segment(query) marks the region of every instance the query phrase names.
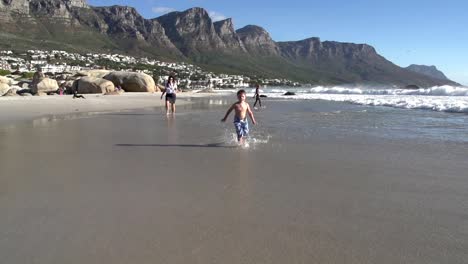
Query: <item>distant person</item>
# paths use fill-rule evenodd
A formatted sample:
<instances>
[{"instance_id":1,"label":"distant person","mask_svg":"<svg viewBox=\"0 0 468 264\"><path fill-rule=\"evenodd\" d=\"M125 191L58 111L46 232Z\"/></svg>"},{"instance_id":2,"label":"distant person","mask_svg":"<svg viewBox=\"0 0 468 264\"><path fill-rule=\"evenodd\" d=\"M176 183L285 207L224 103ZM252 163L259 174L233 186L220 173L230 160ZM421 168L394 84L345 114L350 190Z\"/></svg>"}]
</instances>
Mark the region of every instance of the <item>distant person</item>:
<instances>
[{"instance_id":1,"label":"distant person","mask_svg":"<svg viewBox=\"0 0 468 264\"><path fill-rule=\"evenodd\" d=\"M165 88L161 95L161 99L163 98L164 94L166 94L165 101L166 114L169 114L169 104L172 114L176 113L175 112L175 110L176 94L178 90L177 84L175 79L173 76L169 76L169 77L166 83Z\"/></svg>"},{"instance_id":2,"label":"distant person","mask_svg":"<svg viewBox=\"0 0 468 264\"><path fill-rule=\"evenodd\" d=\"M262 107L260 96L259 84L256 84L256 88L254 96L255 99L254 108L256 108L256 105L258 101L260 107Z\"/></svg>"},{"instance_id":3,"label":"distant person","mask_svg":"<svg viewBox=\"0 0 468 264\"><path fill-rule=\"evenodd\" d=\"M60 80L59 85L58 91L59 95L63 95L65 91L65 81L61 81Z\"/></svg>"},{"instance_id":4,"label":"distant person","mask_svg":"<svg viewBox=\"0 0 468 264\"><path fill-rule=\"evenodd\" d=\"M231 106L227 111L224 118L220 121L225 122L230 113L234 110L235 111L234 120L234 124L237 136L238 141L240 145L244 145L245 139L248 135L249 131L247 116L248 115L252 121L255 126L256 122L254 116L249 105L246 101L246 92L243 90L238 90L237 95L238 101Z\"/></svg>"},{"instance_id":5,"label":"distant person","mask_svg":"<svg viewBox=\"0 0 468 264\"><path fill-rule=\"evenodd\" d=\"M32 85L34 86L38 84L40 82L45 78L45 74L42 72L42 68L38 66L35 68L37 69L33 76Z\"/></svg>"}]
</instances>

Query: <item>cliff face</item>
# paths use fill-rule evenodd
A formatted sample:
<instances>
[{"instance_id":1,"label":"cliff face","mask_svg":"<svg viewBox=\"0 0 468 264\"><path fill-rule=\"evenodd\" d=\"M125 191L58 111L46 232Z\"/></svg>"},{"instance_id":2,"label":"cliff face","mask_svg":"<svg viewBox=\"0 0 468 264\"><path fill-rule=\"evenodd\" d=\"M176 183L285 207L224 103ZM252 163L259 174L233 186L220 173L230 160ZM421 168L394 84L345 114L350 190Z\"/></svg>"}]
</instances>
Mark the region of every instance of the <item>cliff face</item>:
<instances>
[{"instance_id":1,"label":"cliff face","mask_svg":"<svg viewBox=\"0 0 468 264\"><path fill-rule=\"evenodd\" d=\"M242 41L235 31L232 19L229 18L224 20L215 22L214 25L216 32L221 39L224 43L227 51L236 51L246 53L247 51Z\"/></svg>"},{"instance_id":2,"label":"cliff face","mask_svg":"<svg viewBox=\"0 0 468 264\"><path fill-rule=\"evenodd\" d=\"M365 44L344 43L329 41L322 42L319 38L310 38L300 41L274 42L267 31L259 26L249 25L235 31L231 18L213 23L206 10L199 8L192 8L182 12L173 12L154 19L144 19L134 8L125 6L91 7L83 0L0 0L0 48L18 49L35 48L50 48L76 50L114 52L123 52L136 55L155 56L162 58L175 58L195 61L207 67L213 66L214 70L232 71L238 73L256 74L271 77L281 76L314 83L357 83L361 82L427 86L445 84L456 84L448 79L434 67L411 66L407 69L399 67L378 54L373 47Z\"/></svg>"},{"instance_id":3,"label":"cliff face","mask_svg":"<svg viewBox=\"0 0 468 264\"><path fill-rule=\"evenodd\" d=\"M177 49L166 35L163 27L155 20L144 19L133 7L113 6L111 7L99 7L93 8L94 12L96 13L103 23L99 23L92 25L95 23L84 20L83 22L88 24L90 26L95 26L97 30L116 38L132 39L158 48L170 51L173 53L178 53Z\"/></svg>"},{"instance_id":4,"label":"cliff face","mask_svg":"<svg viewBox=\"0 0 468 264\"><path fill-rule=\"evenodd\" d=\"M59 19L72 19L72 16L69 11L74 8L89 8L88 4L83 0L0 0L0 10L6 20L12 22L16 19L38 18Z\"/></svg>"},{"instance_id":5,"label":"cliff face","mask_svg":"<svg viewBox=\"0 0 468 264\"><path fill-rule=\"evenodd\" d=\"M244 45L247 51L252 54L267 56L278 56L280 53L279 47L277 45L271 38L268 32L264 29L258 26L253 25L249 25L237 30L236 32L240 38Z\"/></svg>"},{"instance_id":6,"label":"cliff face","mask_svg":"<svg viewBox=\"0 0 468 264\"><path fill-rule=\"evenodd\" d=\"M220 51L226 48L226 46L217 34L214 26L206 10L199 8L192 8L183 12L173 12L160 17L156 19L162 26L165 30L166 34L171 41L184 55L189 56L209 51Z\"/></svg>"},{"instance_id":7,"label":"cliff face","mask_svg":"<svg viewBox=\"0 0 468 264\"><path fill-rule=\"evenodd\" d=\"M46 46L57 48L69 46L80 50L84 49L112 51L122 50L140 55L148 55L153 54L162 55L166 54L170 57L181 57L182 55L165 34L164 30L160 24L156 21L145 19L133 8L124 6L98 7L91 7L83 0L0 0L0 20L3 26L0 30L0 34L7 34L12 40L4 40L4 46L16 47L16 42L20 42L21 46L40 48L45 48L38 42L48 42Z\"/></svg>"}]
</instances>

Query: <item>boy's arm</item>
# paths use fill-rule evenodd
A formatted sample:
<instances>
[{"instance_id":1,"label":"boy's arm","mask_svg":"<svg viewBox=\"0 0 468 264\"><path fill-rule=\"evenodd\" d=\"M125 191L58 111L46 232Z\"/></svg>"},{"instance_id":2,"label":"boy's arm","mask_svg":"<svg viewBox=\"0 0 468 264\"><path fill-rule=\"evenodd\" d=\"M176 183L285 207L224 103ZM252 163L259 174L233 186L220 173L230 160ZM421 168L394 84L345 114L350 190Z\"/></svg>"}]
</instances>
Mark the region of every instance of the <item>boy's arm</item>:
<instances>
[{"instance_id":1,"label":"boy's arm","mask_svg":"<svg viewBox=\"0 0 468 264\"><path fill-rule=\"evenodd\" d=\"M162 100L164 94L166 93L166 89L162 92L161 97Z\"/></svg>"},{"instance_id":2,"label":"boy's arm","mask_svg":"<svg viewBox=\"0 0 468 264\"><path fill-rule=\"evenodd\" d=\"M232 105L227 111L224 117L224 118L220 121L225 122L227 118L231 112L234 108L234 105Z\"/></svg>"},{"instance_id":3,"label":"boy's arm","mask_svg":"<svg viewBox=\"0 0 468 264\"><path fill-rule=\"evenodd\" d=\"M252 111L251 110L250 105L248 105L247 112L249 116L252 121L252 122L255 126L256 123L256 120L255 119Z\"/></svg>"}]
</instances>

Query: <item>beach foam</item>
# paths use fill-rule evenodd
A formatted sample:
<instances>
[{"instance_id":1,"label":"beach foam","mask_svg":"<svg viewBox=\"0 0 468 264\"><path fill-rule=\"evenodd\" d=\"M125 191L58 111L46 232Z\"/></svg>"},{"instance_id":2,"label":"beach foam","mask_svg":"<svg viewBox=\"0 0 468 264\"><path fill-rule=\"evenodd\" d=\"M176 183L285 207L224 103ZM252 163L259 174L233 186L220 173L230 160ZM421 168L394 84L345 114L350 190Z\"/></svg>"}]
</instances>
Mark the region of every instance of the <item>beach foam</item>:
<instances>
[{"instance_id":1,"label":"beach foam","mask_svg":"<svg viewBox=\"0 0 468 264\"><path fill-rule=\"evenodd\" d=\"M323 100L345 102L356 104L375 106L383 106L408 109L421 109L437 111L460 113L468 113L468 88L464 87L455 87L447 86L430 87L432 88L410 90L408 89L376 89L364 87L356 87L352 88L336 86L337 87L324 87L320 86L307 89L266 89L264 94L271 98L280 98L310 100ZM297 94L289 97L282 95L289 90Z\"/></svg>"}]
</instances>

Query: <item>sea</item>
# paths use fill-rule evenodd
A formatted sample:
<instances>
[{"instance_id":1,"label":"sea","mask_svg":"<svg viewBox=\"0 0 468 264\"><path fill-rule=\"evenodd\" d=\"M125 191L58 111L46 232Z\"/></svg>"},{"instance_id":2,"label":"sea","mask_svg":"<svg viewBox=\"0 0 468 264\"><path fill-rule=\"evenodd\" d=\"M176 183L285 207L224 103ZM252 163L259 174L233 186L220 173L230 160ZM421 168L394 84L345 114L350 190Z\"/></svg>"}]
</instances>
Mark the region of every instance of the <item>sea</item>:
<instances>
[{"instance_id":1,"label":"sea","mask_svg":"<svg viewBox=\"0 0 468 264\"><path fill-rule=\"evenodd\" d=\"M258 121L274 131L284 131L282 137L290 137L301 138L313 133L346 137L352 136L365 137L369 136L388 139L407 139L427 141L468 142L468 87L441 86L411 90L388 87L357 86L351 87L342 86L328 87L317 86L308 88L274 87L261 89L261 94L267 96L262 98L263 106L254 111L267 119ZM252 107L254 101L253 97L254 89L246 89ZM294 95L285 95L286 92L294 93Z\"/></svg>"}]
</instances>

